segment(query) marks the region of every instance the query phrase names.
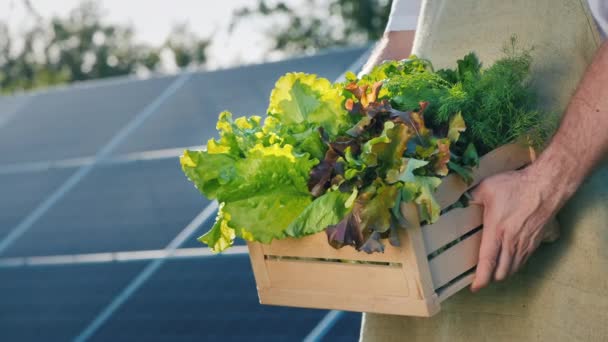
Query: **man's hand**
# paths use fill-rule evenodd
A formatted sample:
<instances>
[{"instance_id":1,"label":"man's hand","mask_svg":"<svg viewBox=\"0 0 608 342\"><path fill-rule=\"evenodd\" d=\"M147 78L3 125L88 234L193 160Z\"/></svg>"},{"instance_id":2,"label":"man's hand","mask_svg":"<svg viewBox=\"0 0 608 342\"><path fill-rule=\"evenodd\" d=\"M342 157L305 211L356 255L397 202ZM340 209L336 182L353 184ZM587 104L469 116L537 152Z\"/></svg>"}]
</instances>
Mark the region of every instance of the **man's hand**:
<instances>
[{"instance_id":1,"label":"man's hand","mask_svg":"<svg viewBox=\"0 0 608 342\"><path fill-rule=\"evenodd\" d=\"M543 182L536 179L529 169L504 173L485 179L473 192L473 204L482 205L484 209L483 219L484 225L477 269L471 289L475 291L489 284L491 280L503 280L508 276L520 269L544 238L555 232L549 230L546 225L554 214L556 203L547 198L547 191Z\"/></svg>"},{"instance_id":2,"label":"man's hand","mask_svg":"<svg viewBox=\"0 0 608 342\"><path fill-rule=\"evenodd\" d=\"M517 271L537 247L547 232L544 226L548 221L572 195L597 163L608 155L608 86L608 42L605 42L596 55L593 62L589 67L567 109L559 129L549 145L536 161L523 170L496 175L483 181L473 193L474 202L484 207L482 240L480 249L479 262L471 289L475 291L487 285L492 280L501 280Z\"/></svg>"}]
</instances>

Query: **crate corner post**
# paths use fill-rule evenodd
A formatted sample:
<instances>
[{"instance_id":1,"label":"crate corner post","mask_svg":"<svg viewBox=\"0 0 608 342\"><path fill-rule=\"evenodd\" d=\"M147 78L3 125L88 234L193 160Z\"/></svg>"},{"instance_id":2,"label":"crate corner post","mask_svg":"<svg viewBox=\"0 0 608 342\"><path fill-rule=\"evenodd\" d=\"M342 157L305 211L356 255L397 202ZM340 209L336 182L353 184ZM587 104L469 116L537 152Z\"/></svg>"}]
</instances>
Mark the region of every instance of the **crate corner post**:
<instances>
[{"instance_id":1,"label":"crate corner post","mask_svg":"<svg viewBox=\"0 0 608 342\"><path fill-rule=\"evenodd\" d=\"M406 237L402 252L405 260L404 269L410 269L413 275L411 279L415 279L415 285L419 300L424 302L424 310L423 315L428 317L432 316L440 311L440 302L435 290L431 274L425 246L422 234L417 206L412 203L406 203L401 206L402 213L408 225L405 235Z\"/></svg>"},{"instance_id":2,"label":"crate corner post","mask_svg":"<svg viewBox=\"0 0 608 342\"><path fill-rule=\"evenodd\" d=\"M270 278L268 274L266 266L265 257L262 246L259 242L249 242L248 240L247 244L249 252L250 261L252 266L254 277L256 284L257 291L260 304L265 304L267 300L266 296L270 287Z\"/></svg>"}]
</instances>

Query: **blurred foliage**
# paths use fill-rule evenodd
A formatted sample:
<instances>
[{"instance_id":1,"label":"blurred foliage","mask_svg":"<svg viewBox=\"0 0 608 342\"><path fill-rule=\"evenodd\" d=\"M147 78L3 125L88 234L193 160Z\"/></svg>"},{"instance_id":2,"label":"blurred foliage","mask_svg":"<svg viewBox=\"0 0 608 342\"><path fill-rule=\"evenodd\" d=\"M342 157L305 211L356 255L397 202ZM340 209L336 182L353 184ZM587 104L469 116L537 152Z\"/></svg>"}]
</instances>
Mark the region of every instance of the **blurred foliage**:
<instances>
[{"instance_id":1,"label":"blurred foliage","mask_svg":"<svg viewBox=\"0 0 608 342\"><path fill-rule=\"evenodd\" d=\"M390 12L391 0L305 0L295 4L289 4L285 1L277 1L272 4L265 0L258 0L256 7L244 7L234 12L231 27L231 31L245 19L252 19L261 17L265 20L273 20L272 29L266 33L274 40L272 50L286 52L291 54L301 52L312 52L319 49L337 46L360 44L379 39L382 35Z\"/></svg>"},{"instance_id":2,"label":"blurred foliage","mask_svg":"<svg viewBox=\"0 0 608 342\"><path fill-rule=\"evenodd\" d=\"M210 43L210 40L202 40L198 38L198 36L189 30L187 25L182 24L174 27L170 34L165 46L171 50L173 54L175 63L180 68L186 67L194 64L197 65L203 65L207 60L206 50Z\"/></svg>"},{"instance_id":3,"label":"blurred foliage","mask_svg":"<svg viewBox=\"0 0 608 342\"><path fill-rule=\"evenodd\" d=\"M133 29L128 26L104 23L99 5L91 1L83 2L66 17L55 17L46 21L35 11L30 2L26 0L24 4L37 23L15 39L5 23L0 23L0 90L5 93L57 84L123 75L139 72L156 71L161 67L161 53L167 50L178 67L204 64L207 59L205 51L210 41L195 36L185 25L176 26L163 46L153 47L135 42Z\"/></svg>"},{"instance_id":4,"label":"blurred foliage","mask_svg":"<svg viewBox=\"0 0 608 342\"><path fill-rule=\"evenodd\" d=\"M91 0L85 1L64 17L42 18L28 0L21 1L36 24L14 35L5 23L0 22L0 92L5 93L42 87L50 85L110 77L135 73L160 71L169 57L178 68L203 65L207 62L207 50L211 40L198 37L185 25L178 25L173 28L164 44L160 46L151 46L136 42L131 26L105 22L99 5ZM289 54L308 53L328 47L361 44L381 38L390 10L390 0L327 0L273 1L259 0L250 7L244 7L235 11L230 26L230 31L245 21L257 18L271 23L271 29L266 33L272 43L268 52L281 52Z\"/></svg>"}]
</instances>

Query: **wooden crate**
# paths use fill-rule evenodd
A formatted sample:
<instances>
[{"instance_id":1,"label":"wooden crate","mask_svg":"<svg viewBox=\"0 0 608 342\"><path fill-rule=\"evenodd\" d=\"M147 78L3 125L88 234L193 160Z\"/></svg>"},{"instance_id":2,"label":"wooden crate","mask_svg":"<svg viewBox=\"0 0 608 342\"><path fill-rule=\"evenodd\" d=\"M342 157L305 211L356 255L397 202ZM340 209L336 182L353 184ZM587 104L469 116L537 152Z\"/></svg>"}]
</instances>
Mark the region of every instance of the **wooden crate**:
<instances>
[{"instance_id":1,"label":"wooden crate","mask_svg":"<svg viewBox=\"0 0 608 342\"><path fill-rule=\"evenodd\" d=\"M337 250L329 245L325 231L304 238L276 240L269 244L253 242L248 245L259 297L261 304L367 312L414 316L432 316L440 310L440 303L471 283L478 258L478 252L481 239L482 210L477 204L444 212L436 223L420 227L417 207L411 203L402 205L402 213L411 226L401 230L401 247L393 247L385 240L385 252L370 254L356 251L351 245ZM534 154L530 148L510 143L485 155L480 161L479 167L474 170L474 182L468 186L458 175L450 175L444 178L435 196L443 209L456 202L463 193L487 177L505 171L518 169L533 160Z\"/></svg>"}]
</instances>

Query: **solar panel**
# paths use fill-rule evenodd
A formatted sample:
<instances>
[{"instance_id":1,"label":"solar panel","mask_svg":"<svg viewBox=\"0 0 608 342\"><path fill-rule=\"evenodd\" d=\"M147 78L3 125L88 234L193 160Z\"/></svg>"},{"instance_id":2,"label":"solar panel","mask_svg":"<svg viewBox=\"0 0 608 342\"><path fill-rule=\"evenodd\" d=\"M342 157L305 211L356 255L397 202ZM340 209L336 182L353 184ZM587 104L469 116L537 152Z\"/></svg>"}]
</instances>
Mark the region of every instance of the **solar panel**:
<instances>
[{"instance_id":1,"label":"solar panel","mask_svg":"<svg viewBox=\"0 0 608 342\"><path fill-rule=\"evenodd\" d=\"M29 101L30 97L26 95L20 94L22 95L7 97L0 97L0 128L7 124L24 105Z\"/></svg>"},{"instance_id":2,"label":"solar panel","mask_svg":"<svg viewBox=\"0 0 608 342\"><path fill-rule=\"evenodd\" d=\"M65 266L67 265L19 268L0 268L0 297L0 334L2 341L69 341L117 294L144 266L143 262L137 263L81 265Z\"/></svg>"},{"instance_id":3,"label":"solar panel","mask_svg":"<svg viewBox=\"0 0 608 342\"><path fill-rule=\"evenodd\" d=\"M58 169L60 170L50 170L45 172L35 173L23 172L0 175L0 239L4 239L8 234L11 229L15 226L45 198L49 193L60 185L74 170Z\"/></svg>"},{"instance_id":4,"label":"solar panel","mask_svg":"<svg viewBox=\"0 0 608 342\"><path fill-rule=\"evenodd\" d=\"M98 86L78 86L55 90L45 91L35 94L2 129L0 136L0 164L47 160L55 160L92 155L137 113L160 94L176 77L172 76L155 78L142 81L105 82Z\"/></svg>"},{"instance_id":5,"label":"solar panel","mask_svg":"<svg viewBox=\"0 0 608 342\"><path fill-rule=\"evenodd\" d=\"M198 193L181 172L177 158L171 158L113 165L99 166L77 186L71 191L50 211L9 248L3 254L10 257L19 256L73 254L158 249L164 248L209 202Z\"/></svg>"},{"instance_id":6,"label":"solar panel","mask_svg":"<svg viewBox=\"0 0 608 342\"><path fill-rule=\"evenodd\" d=\"M144 341L162 340L181 341L205 340L212 341L291 341L302 340L325 314L324 310L309 310L259 305L249 259L246 255L169 261L100 329L94 341L122 340L127 341L139 340Z\"/></svg>"},{"instance_id":7,"label":"solar panel","mask_svg":"<svg viewBox=\"0 0 608 342\"><path fill-rule=\"evenodd\" d=\"M180 171L177 158L182 148L202 144L215 134L214 125L218 112L227 108L237 115L262 114L266 107L269 93L278 77L288 71L313 72L333 80L362 55L366 48L352 48L284 61L210 72L198 72L140 80L132 78L94 82L0 99L0 280L0 328L2 339L23 341L56 340L170 340L298 340L307 336L326 315L327 311L260 306L247 255L210 256L195 239L213 224L215 206L200 196ZM358 314L335 316L340 331L328 330L332 339L355 340L358 335ZM166 259L174 248L179 248L172 258Z\"/></svg>"}]
</instances>

